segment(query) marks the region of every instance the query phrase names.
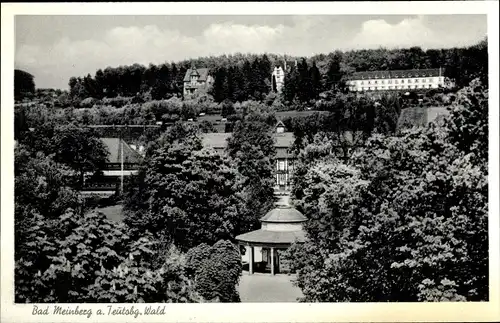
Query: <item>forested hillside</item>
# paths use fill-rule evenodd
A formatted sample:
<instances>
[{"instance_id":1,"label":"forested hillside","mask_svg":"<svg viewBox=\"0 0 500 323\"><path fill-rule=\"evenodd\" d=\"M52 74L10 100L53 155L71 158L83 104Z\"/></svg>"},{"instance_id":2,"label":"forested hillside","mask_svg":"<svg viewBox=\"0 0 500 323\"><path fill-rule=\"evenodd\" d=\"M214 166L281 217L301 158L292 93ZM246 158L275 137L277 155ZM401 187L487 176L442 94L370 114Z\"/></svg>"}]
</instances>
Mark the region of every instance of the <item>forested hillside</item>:
<instances>
[{"instance_id":1,"label":"forested hillside","mask_svg":"<svg viewBox=\"0 0 500 323\"><path fill-rule=\"evenodd\" d=\"M69 81L70 96L82 100L90 97L98 99L106 98L138 96L147 99L159 100L182 95L183 80L186 70L192 66L209 68L215 79L212 93L216 102L227 100L234 102L249 100L263 100L271 89L271 72L274 65L287 65L285 99L290 102L295 99L303 102L318 98L320 92L341 88L342 83L349 74L356 71L436 68L443 67L446 75L454 79L458 87L463 87L483 71L487 71L487 39L476 45L465 48L435 49L423 50L419 47L404 49L394 49L356 50L343 52L337 51L307 58L268 54L257 55L253 54L241 54L204 57L172 63L145 66L137 64L115 67L104 67L91 74L73 77Z\"/></svg>"}]
</instances>

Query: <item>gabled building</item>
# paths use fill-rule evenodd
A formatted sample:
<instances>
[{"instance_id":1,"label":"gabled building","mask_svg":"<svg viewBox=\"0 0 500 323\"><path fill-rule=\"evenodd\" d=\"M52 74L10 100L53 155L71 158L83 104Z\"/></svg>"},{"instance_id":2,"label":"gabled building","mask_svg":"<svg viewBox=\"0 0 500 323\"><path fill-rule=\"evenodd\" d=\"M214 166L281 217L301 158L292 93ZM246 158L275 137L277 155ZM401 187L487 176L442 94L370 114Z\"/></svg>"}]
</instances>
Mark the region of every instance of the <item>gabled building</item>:
<instances>
[{"instance_id":1,"label":"gabled building","mask_svg":"<svg viewBox=\"0 0 500 323\"><path fill-rule=\"evenodd\" d=\"M194 95L196 93L201 93L206 92L213 83L213 78L210 74L208 68L197 68L193 65L189 70L187 70L183 80L184 84L183 85L183 93L185 97L190 95Z\"/></svg>"},{"instance_id":2,"label":"gabled building","mask_svg":"<svg viewBox=\"0 0 500 323\"><path fill-rule=\"evenodd\" d=\"M88 178L84 184L84 192L105 195L110 195L120 189L122 179L128 176L137 174L140 165L144 157L140 153L140 152L134 149L122 139L118 138L101 138L101 139L109 153L106 164L102 170L100 176Z\"/></svg>"},{"instance_id":3,"label":"gabled building","mask_svg":"<svg viewBox=\"0 0 500 323\"><path fill-rule=\"evenodd\" d=\"M452 86L452 82L444 76L444 70L440 67L435 69L424 69L402 70L371 71L357 72L352 75L347 82L348 89L353 92L372 91L404 90L433 89Z\"/></svg>"}]
</instances>

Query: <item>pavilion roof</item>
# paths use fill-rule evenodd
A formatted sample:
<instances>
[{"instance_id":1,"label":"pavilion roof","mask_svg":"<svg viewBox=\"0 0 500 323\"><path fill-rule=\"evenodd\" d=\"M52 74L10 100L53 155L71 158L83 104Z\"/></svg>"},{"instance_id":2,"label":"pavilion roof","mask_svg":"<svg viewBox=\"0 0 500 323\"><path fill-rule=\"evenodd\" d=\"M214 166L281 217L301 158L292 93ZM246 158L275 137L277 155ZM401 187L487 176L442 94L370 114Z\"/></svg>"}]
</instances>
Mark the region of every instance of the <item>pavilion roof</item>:
<instances>
[{"instance_id":1,"label":"pavilion roof","mask_svg":"<svg viewBox=\"0 0 500 323\"><path fill-rule=\"evenodd\" d=\"M291 231L273 231L260 229L236 236L237 241L252 243L267 244L290 244L296 242L305 242L305 233L303 230Z\"/></svg>"},{"instance_id":2,"label":"pavilion roof","mask_svg":"<svg viewBox=\"0 0 500 323\"><path fill-rule=\"evenodd\" d=\"M294 208L287 206L278 206L270 211L263 217L259 220L263 222L282 223L298 223L307 221L307 218L300 212Z\"/></svg>"}]
</instances>

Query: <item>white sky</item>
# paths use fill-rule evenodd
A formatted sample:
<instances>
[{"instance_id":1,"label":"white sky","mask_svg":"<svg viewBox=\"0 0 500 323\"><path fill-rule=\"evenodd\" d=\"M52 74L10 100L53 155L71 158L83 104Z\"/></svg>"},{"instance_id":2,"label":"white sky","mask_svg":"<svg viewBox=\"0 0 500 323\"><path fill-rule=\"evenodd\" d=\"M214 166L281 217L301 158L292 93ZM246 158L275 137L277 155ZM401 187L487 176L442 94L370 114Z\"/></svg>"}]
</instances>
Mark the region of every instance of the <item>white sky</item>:
<instances>
[{"instance_id":1,"label":"white sky","mask_svg":"<svg viewBox=\"0 0 500 323\"><path fill-rule=\"evenodd\" d=\"M23 69L34 75L37 87L67 88L70 76L94 75L96 70L100 68L138 63L146 65L150 63L157 64L202 56L235 53L283 53L302 56L330 52L337 49L420 46L424 48L443 48L468 45L478 42L487 34L486 15L369 16L363 15L291 16L120 16L15 16L15 67Z\"/></svg>"}]
</instances>

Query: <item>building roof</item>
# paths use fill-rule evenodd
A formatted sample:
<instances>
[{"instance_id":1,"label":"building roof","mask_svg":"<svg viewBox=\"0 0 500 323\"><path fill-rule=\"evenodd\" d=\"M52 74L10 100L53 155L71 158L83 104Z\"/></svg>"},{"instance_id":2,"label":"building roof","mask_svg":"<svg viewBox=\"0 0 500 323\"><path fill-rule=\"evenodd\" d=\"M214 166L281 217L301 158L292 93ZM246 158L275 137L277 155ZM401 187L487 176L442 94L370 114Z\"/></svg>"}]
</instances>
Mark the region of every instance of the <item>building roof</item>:
<instances>
[{"instance_id":1,"label":"building roof","mask_svg":"<svg viewBox=\"0 0 500 323\"><path fill-rule=\"evenodd\" d=\"M304 215L294 208L288 205L282 205L275 208L268 212L265 216L259 220L263 222L282 223L298 223L307 221L307 219Z\"/></svg>"},{"instance_id":2,"label":"building roof","mask_svg":"<svg viewBox=\"0 0 500 323\"><path fill-rule=\"evenodd\" d=\"M422 69L400 70L392 70L376 71L372 71L356 72L351 75L349 79L354 80L369 79L400 78L425 77L431 77L442 76L444 73L444 69L436 68L434 69Z\"/></svg>"},{"instance_id":3,"label":"building roof","mask_svg":"<svg viewBox=\"0 0 500 323\"><path fill-rule=\"evenodd\" d=\"M216 149L224 149L227 145L227 140L231 135L231 133L205 133L202 138L202 142L204 147L208 147Z\"/></svg>"},{"instance_id":4,"label":"building roof","mask_svg":"<svg viewBox=\"0 0 500 323\"><path fill-rule=\"evenodd\" d=\"M276 138L275 147L290 147L293 145L294 141L294 137L293 132L285 132L281 133L275 133L274 136Z\"/></svg>"},{"instance_id":5,"label":"building roof","mask_svg":"<svg viewBox=\"0 0 500 323\"><path fill-rule=\"evenodd\" d=\"M202 140L204 147L210 147L216 149L224 149L227 145L227 140L231 135L233 133L204 133ZM283 133L275 133L274 136L276 138L275 147L280 148L288 148L292 146L294 142L294 137L292 132L285 132Z\"/></svg>"},{"instance_id":6,"label":"building roof","mask_svg":"<svg viewBox=\"0 0 500 323\"><path fill-rule=\"evenodd\" d=\"M208 68L191 68L187 70L184 78L184 82L190 82L191 78L191 75L198 75L198 81L207 81L209 70Z\"/></svg>"},{"instance_id":7,"label":"building roof","mask_svg":"<svg viewBox=\"0 0 500 323\"><path fill-rule=\"evenodd\" d=\"M108 163L121 163L121 155L120 138L101 138L101 140L109 151L108 159ZM126 142L123 142L123 163L140 163L143 159L141 155L136 151L129 146Z\"/></svg>"},{"instance_id":8,"label":"building roof","mask_svg":"<svg viewBox=\"0 0 500 323\"><path fill-rule=\"evenodd\" d=\"M261 229L238 235L235 239L242 242L256 243L267 244L290 244L296 241L301 242L305 242L305 233L303 230L293 231L271 231Z\"/></svg>"}]
</instances>

